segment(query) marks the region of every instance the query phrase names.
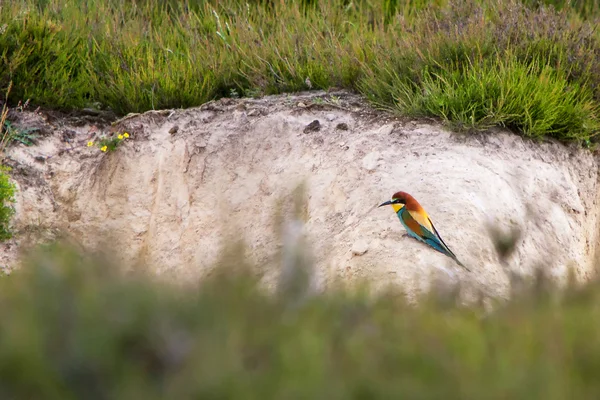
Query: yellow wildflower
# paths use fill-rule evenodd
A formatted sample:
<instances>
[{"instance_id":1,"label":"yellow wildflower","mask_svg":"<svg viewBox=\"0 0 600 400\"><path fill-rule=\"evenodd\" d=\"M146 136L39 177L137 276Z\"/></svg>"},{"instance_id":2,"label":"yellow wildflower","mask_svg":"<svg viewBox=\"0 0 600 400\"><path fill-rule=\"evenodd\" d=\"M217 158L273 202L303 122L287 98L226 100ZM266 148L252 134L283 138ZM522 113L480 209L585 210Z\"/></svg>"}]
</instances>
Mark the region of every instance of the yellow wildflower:
<instances>
[{"instance_id":1,"label":"yellow wildflower","mask_svg":"<svg viewBox=\"0 0 600 400\"><path fill-rule=\"evenodd\" d=\"M94 142L92 141L88 141L87 146L88 147L92 147L94 144Z\"/></svg>"},{"instance_id":2,"label":"yellow wildflower","mask_svg":"<svg viewBox=\"0 0 600 400\"><path fill-rule=\"evenodd\" d=\"M118 137L119 140L122 140L124 137L124 135L119 134Z\"/></svg>"},{"instance_id":3,"label":"yellow wildflower","mask_svg":"<svg viewBox=\"0 0 600 400\"><path fill-rule=\"evenodd\" d=\"M100 150L103 152L106 152L107 150L107 146L106 145L102 147L101 148Z\"/></svg>"},{"instance_id":4,"label":"yellow wildflower","mask_svg":"<svg viewBox=\"0 0 600 400\"><path fill-rule=\"evenodd\" d=\"M125 138L129 138L129 134L126 132L121 135Z\"/></svg>"}]
</instances>

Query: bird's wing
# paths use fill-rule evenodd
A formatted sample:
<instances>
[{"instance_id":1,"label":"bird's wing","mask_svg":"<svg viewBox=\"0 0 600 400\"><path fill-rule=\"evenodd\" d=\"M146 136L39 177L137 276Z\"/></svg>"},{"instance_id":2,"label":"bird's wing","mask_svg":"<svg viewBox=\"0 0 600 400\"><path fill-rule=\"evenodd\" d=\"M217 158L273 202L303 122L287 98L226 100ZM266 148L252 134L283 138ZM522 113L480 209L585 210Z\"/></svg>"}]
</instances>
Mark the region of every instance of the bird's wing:
<instances>
[{"instance_id":1,"label":"bird's wing","mask_svg":"<svg viewBox=\"0 0 600 400\"><path fill-rule=\"evenodd\" d=\"M411 210L407 210L410 215L417 223L425 228L430 232L433 233L434 231L433 227L429 218L427 214L424 210L422 212Z\"/></svg>"},{"instance_id":2,"label":"bird's wing","mask_svg":"<svg viewBox=\"0 0 600 400\"><path fill-rule=\"evenodd\" d=\"M414 212L407 211L402 213L402 219L405 225L408 227L426 243L438 250L451 256L454 257L453 253L448 248L441 238L428 216L424 217L421 214ZM420 223L419 220L426 223ZM415 218L417 215L419 219Z\"/></svg>"},{"instance_id":3,"label":"bird's wing","mask_svg":"<svg viewBox=\"0 0 600 400\"><path fill-rule=\"evenodd\" d=\"M401 218L404 225L420 238L424 241L428 239L432 239L435 240L436 238L434 234L421 224L414 218L412 213L404 208L404 211L400 213Z\"/></svg>"},{"instance_id":4,"label":"bird's wing","mask_svg":"<svg viewBox=\"0 0 600 400\"><path fill-rule=\"evenodd\" d=\"M421 212L408 210L411 216L417 223L423 227L424 238L431 239L438 241L452 256L454 256L437 231L428 215L424 210Z\"/></svg>"},{"instance_id":5,"label":"bird's wing","mask_svg":"<svg viewBox=\"0 0 600 400\"><path fill-rule=\"evenodd\" d=\"M453 252L448 247L439 234L433 223L427 215L426 217L426 221L423 221L423 216L416 212L411 212L405 209L404 212L399 213L403 223L406 228L412 230L421 240L440 252L444 253L452 258L461 266L470 272L470 269L466 267L463 263L459 261ZM427 223L424 224L419 222L419 220ZM418 220L415 216L420 217Z\"/></svg>"}]
</instances>

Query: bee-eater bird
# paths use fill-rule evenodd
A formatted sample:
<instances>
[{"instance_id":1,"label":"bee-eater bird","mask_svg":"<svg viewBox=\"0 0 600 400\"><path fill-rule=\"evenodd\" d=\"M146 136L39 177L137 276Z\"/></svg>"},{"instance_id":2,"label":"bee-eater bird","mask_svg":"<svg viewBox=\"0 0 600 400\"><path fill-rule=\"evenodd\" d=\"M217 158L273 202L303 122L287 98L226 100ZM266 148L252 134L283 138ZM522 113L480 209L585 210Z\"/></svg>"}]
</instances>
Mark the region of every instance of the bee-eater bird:
<instances>
[{"instance_id":1,"label":"bee-eater bird","mask_svg":"<svg viewBox=\"0 0 600 400\"><path fill-rule=\"evenodd\" d=\"M468 271L470 271L465 265L461 263L445 243L440 236L424 208L420 205L414 197L407 193L401 191L394 194L391 200L380 204L379 207L391 205L396 213L401 222L410 236L420 241L425 243L433 248L451 258L458 264Z\"/></svg>"}]
</instances>

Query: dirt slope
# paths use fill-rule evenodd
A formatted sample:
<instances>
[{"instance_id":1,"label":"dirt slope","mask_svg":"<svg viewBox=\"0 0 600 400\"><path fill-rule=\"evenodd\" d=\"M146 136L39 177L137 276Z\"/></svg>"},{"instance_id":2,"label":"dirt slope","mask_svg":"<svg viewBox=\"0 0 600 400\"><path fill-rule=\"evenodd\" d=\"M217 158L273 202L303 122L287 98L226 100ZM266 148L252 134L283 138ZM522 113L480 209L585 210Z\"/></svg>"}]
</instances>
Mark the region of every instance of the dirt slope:
<instances>
[{"instance_id":1,"label":"dirt slope","mask_svg":"<svg viewBox=\"0 0 600 400\"><path fill-rule=\"evenodd\" d=\"M34 239L64 230L88 247L99 246L98 238L111 233L110 248L126 261L148 261L163 275L186 279L203 275L217 256L223 237L245 238L250 247L249 256L265 265L264 280L273 283L278 271L271 267L277 244L273 223L278 201L288 195L305 179L307 187L306 229L317 261L318 276L323 284L341 276L346 282L366 277L377 286L398 282L410 293L427 289L435 272L450 280L466 280L499 295L507 291L509 269L526 274L540 261L554 274L561 277L571 262L582 280L592 273L598 233L597 192L597 162L589 151L554 143L534 143L508 133L464 137L452 134L435 123L403 121L372 110L353 95L314 93L295 96L276 96L255 100L224 100L193 109L150 113L123 120L116 128L130 132L133 138L111 154L83 147L60 154L60 150L85 142L107 127L69 120L46 120L32 112L16 115L24 126L41 125L48 134L34 147L14 146L9 153L19 187L16 224L20 234L3 248L0 263L14 263L17 249ZM446 257L403 235L404 230L390 208L375 208L399 189L411 193L426 208L443 238L460 259L474 271L468 274ZM517 249L506 267L499 263L485 224L489 222L506 231L517 226L525 228Z\"/></svg>"}]
</instances>

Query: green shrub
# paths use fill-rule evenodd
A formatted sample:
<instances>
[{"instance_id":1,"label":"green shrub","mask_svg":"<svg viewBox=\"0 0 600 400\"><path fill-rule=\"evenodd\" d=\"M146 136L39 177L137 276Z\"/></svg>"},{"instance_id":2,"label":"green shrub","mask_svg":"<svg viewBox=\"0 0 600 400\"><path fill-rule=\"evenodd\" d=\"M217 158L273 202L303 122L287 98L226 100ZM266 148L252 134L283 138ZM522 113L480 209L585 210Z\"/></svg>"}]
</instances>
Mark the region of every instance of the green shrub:
<instances>
[{"instance_id":1,"label":"green shrub","mask_svg":"<svg viewBox=\"0 0 600 400\"><path fill-rule=\"evenodd\" d=\"M13 236L10 227L10 221L15 212L14 208L11 203L14 203L15 185L10 180L8 173L10 170L9 168L0 166L0 241L9 239Z\"/></svg>"}]
</instances>

